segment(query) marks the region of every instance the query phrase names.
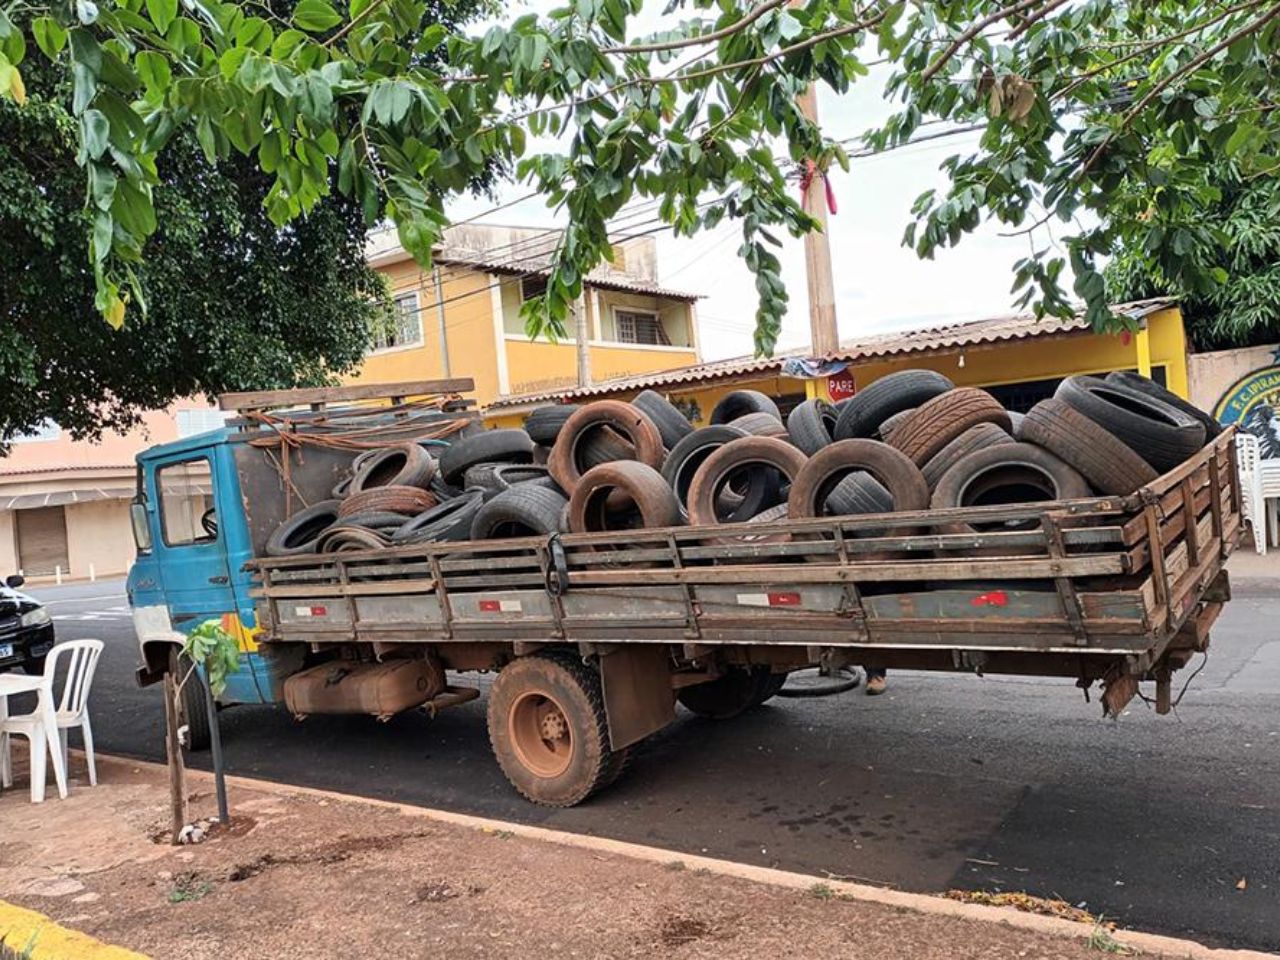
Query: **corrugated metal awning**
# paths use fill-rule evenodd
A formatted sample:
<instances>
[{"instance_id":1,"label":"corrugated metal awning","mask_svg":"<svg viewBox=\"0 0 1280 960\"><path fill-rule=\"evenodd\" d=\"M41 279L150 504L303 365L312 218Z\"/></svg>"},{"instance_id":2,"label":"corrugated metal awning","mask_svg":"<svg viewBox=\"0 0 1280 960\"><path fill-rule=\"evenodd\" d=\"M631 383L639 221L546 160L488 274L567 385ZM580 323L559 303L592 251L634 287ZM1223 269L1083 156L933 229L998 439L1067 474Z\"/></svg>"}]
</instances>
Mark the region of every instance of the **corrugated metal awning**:
<instances>
[{"instance_id":1,"label":"corrugated metal awning","mask_svg":"<svg viewBox=\"0 0 1280 960\"><path fill-rule=\"evenodd\" d=\"M57 491L47 493L25 494L0 499L0 510L18 510L67 505L78 503L107 500L130 499L134 496L135 490L132 486L118 488L97 488Z\"/></svg>"}]
</instances>

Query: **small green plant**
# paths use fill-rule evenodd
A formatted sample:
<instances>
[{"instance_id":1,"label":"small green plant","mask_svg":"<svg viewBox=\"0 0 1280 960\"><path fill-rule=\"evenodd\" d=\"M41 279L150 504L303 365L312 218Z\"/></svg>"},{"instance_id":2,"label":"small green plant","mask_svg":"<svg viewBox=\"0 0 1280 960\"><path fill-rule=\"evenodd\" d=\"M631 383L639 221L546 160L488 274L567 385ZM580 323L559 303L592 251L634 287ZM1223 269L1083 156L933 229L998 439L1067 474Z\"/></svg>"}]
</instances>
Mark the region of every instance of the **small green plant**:
<instances>
[{"instance_id":1,"label":"small green plant","mask_svg":"<svg viewBox=\"0 0 1280 960\"><path fill-rule=\"evenodd\" d=\"M237 670L239 665L239 647L236 639L227 632L216 619L207 619L188 634L183 646L183 654L194 664L205 666L211 692L216 699L225 691L227 676ZM185 682L186 677L181 677L179 682Z\"/></svg>"},{"instance_id":2,"label":"small green plant","mask_svg":"<svg viewBox=\"0 0 1280 960\"><path fill-rule=\"evenodd\" d=\"M1093 928L1086 942L1087 949L1110 954L1124 956L1132 956L1136 954L1136 950L1116 940L1100 920Z\"/></svg>"},{"instance_id":3,"label":"small green plant","mask_svg":"<svg viewBox=\"0 0 1280 960\"><path fill-rule=\"evenodd\" d=\"M664 865L667 870L675 872L686 870L686 866L683 861L679 860L669 861Z\"/></svg>"},{"instance_id":4,"label":"small green plant","mask_svg":"<svg viewBox=\"0 0 1280 960\"><path fill-rule=\"evenodd\" d=\"M810 895L821 900L829 900L835 898L835 892L827 883L816 883L809 888Z\"/></svg>"},{"instance_id":5,"label":"small green plant","mask_svg":"<svg viewBox=\"0 0 1280 960\"><path fill-rule=\"evenodd\" d=\"M168 899L170 903L178 903L198 901L210 893L213 889L211 884L200 877L198 873L192 872L185 872L175 876L174 887L169 891Z\"/></svg>"}]
</instances>

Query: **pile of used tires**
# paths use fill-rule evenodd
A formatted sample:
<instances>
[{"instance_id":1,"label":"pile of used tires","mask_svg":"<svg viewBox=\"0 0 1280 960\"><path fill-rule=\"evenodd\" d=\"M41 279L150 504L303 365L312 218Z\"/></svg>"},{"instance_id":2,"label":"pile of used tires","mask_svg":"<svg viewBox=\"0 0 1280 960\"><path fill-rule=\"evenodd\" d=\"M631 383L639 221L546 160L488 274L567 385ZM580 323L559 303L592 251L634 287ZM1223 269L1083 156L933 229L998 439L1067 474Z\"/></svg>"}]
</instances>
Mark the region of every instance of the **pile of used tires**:
<instances>
[{"instance_id":1,"label":"pile of used tires","mask_svg":"<svg viewBox=\"0 0 1280 960\"><path fill-rule=\"evenodd\" d=\"M1023 503L1130 493L1190 457L1221 429L1214 420L1149 379L1131 373L1072 377L1025 415L1008 411L986 390L956 386L941 373L910 369L884 377L838 405L808 399L783 419L773 399L750 389L731 392L715 406L708 426L696 428L663 396L647 390L630 402L601 400L581 405L551 405L533 410L522 429L497 429L465 436L437 451L410 442L367 452L354 459L351 475L334 490L334 497L297 513L275 531L266 547L269 554L324 553L435 541L484 540L562 532L591 532ZM959 522L948 529L967 533L971 528Z\"/></svg>"}]
</instances>

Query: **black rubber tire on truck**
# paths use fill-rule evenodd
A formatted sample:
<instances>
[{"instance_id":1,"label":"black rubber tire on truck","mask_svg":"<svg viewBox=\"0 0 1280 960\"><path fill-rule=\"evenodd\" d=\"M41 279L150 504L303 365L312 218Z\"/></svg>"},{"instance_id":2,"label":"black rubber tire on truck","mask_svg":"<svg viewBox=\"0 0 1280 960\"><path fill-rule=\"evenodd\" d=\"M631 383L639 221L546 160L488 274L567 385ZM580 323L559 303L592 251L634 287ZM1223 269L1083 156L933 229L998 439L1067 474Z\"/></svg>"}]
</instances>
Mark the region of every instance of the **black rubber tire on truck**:
<instances>
[{"instance_id":1,"label":"black rubber tire on truck","mask_svg":"<svg viewBox=\"0 0 1280 960\"><path fill-rule=\"evenodd\" d=\"M455 542L469 539L472 525L476 516L484 502L483 491L474 490L464 492L408 520L390 536L394 544L437 542Z\"/></svg>"},{"instance_id":2,"label":"black rubber tire on truck","mask_svg":"<svg viewBox=\"0 0 1280 960\"><path fill-rule=\"evenodd\" d=\"M425 448L414 442L406 442L373 451L373 455L364 460L354 473L345 495L349 496L388 486L406 486L427 488L436 472L436 462Z\"/></svg>"},{"instance_id":3,"label":"black rubber tire on truck","mask_svg":"<svg viewBox=\"0 0 1280 960\"><path fill-rule=\"evenodd\" d=\"M743 415L730 422L728 425L742 430L749 435L776 437L780 439L790 439L787 428L781 420L769 413L763 412L756 412Z\"/></svg>"},{"instance_id":4,"label":"black rubber tire on truck","mask_svg":"<svg viewBox=\"0 0 1280 960\"><path fill-rule=\"evenodd\" d=\"M625 751L611 751L601 681L596 669L582 662L578 654L562 651L543 651L517 659L502 669L494 681L488 698L487 719L490 744L500 767L512 786L525 798L543 806L566 807L576 805L619 776L626 761Z\"/></svg>"},{"instance_id":5,"label":"black rubber tire on truck","mask_svg":"<svg viewBox=\"0 0 1280 960\"><path fill-rule=\"evenodd\" d=\"M535 443L549 447L553 445L563 425L577 408L574 404L554 404L535 408L524 421L524 429Z\"/></svg>"},{"instance_id":6,"label":"black rubber tire on truck","mask_svg":"<svg viewBox=\"0 0 1280 960\"><path fill-rule=\"evenodd\" d=\"M562 519L568 500L557 491L530 484L521 484L499 493L482 506L475 516L471 530L471 540L485 540L549 534L562 530Z\"/></svg>"},{"instance_id":7,"label":"black rubber tire on truck","mask_svg":"<svg viewBox=\"0 0 1280 960\"><path fill-rule=\"evenodd\" d=\"M921 469L931 491L936 487L939 480L955 463L969 454L991 446L1005 445L1015 443L1014 439L998 425L991 423L979 423L970 428L949 443L940 451L928 460Z\"/></svg>"},{"instance_id":8,"label":"black rubber tire on truck","mask_svg":"<svg viewBox=\"0 0 1280 960\"><path fill-rule=\"evenodd\" d=\"M786 423L787 431L792 443L808 455L812 455L825 446L832 442L838 415L837 409L825 400L814 398L797 405L788 416Z\"/></svg>"},{"instance_id":9,"label":"black rubber tire on truck","mask_svg":"<svg viewBox=\"0 0 1280 960\"><path fill-rule=\"evenodd\" d=\"M665 397L653 390L644 390L631 401L633 405L649 416L658 430L665 447L670 450L684 437L693 431L693 426L679 409L669 402Z\"/></svg>"},{"instance_id":10,"label":"black rubber tire on truck","mask_svg":"<svg viewBox=\"0 0 1280 960\"><path fill-rule=\"evenodd\" d=\"M1173 469L1197 452L1205 442L1205 429L1198 419L1156 398L1118 383L1087 376L1073 376L1063 380L1054 395L1113 434L1141 456L1160 473Z\"/></svg>"},{"instance_id":11,"label":"black rubber tire on truck","mask_svg":"<svg viewBox=\"0 0 1280 960\"><path fill-rule=\"evenodd\" d=\"M467 469L478 464L488 462L499 462L528 464L532 462L533 441L523 429L495 429L476 434L456 441L443 451L439 459L439 467L442 478L449 484L457 485L462 481Z\"/></svg>"},{"instance_id":12,"label":"black rubber tire on truck","mask_svg":"<svg viewBox=\"0 0 1280 960\"><path fill-rule=\"evenodd\" d=\"M313 552L322 532L337 521L342 500L324 500L297 512L275 528L269 536L263 549L268 556L284 556L299 555Z\"/></svg>"},{"instance_id":13,"label":"black rubber tire on truck","mask_svg":"<svg viewBox=\"0 0 1280 960\"><path fill-rule=\"evenodd\" d=\"M835 439L870 438L884 421L894 414L920 405L936 396L953 388L954 384L944 375L928 370L905 370L878 379L841 404L835 432Z\"/></svg>"},{"instance_id":14,"label":"black rubber tire on truck","mask_svg":"<svg viewBox=\"0 0 1280 960\"><path fill-rule=\"evenodd\" d=\"M713 408L709 422L714 425L727 424L740 417L752 413L768 413L781 422L781 414L774 400L759 391L751 390L737 390L726 394Z\"/></svg>"},{"instance_id":15,"label":"black rubber tire on truck","mask_svg":"<svg viewBox=\"0 0 1280 960\"><path fill-rule=\"evenodd\" d=\"M1125 496L1157 478L1156 470L1122 441L1089 418L1060 400L1051 398L1039 402L1027 415L1022 426L1021 435L1025 441L1044 447L1084 475L1095 489L1104 494Z\"/></svg>"},{"instance_id":16,"label":"black rubber tire on truck","mask_svg":"<svg viewBox=\"0 0 1280 960\"><path fill-rule=\"evenodd\" d=\"M1008 433L1012 428L1008 413L998 401L984 390L970 387L960 387L939 395L921 405L908 417L895 427L888 442L906 455L921 467L944 449L946 445L980 422L994 423Z\"/></svg>"},{"instance_id":17,"label":"black rubber tire on truck","mask_svg":"<svg viewBox=\"0 0 1280 960\"><path fill-rule=\"evenodd\" d=\"M187 748L191 751L203 751L209 748L211 743L211 730L207 709L204 684L198 672L192 671L190 661L176 645L171 648L169 656L169 672L173 674L176 684L186 679L179 692L178 721L180 727L185 724L188 730Z\"/></svg>"},{"instance_id":18,"label":"black rubber tire on truck","mask_svg":"<svg viewBox=\"0 0 1280 960\"><path fill-rule=\"evenodd\" d=\"M1210 414L1185 400L1154 381L1139 374L1127 371L1119 371L1108 374L1105 378L1107 382L1116 383L1155 398L1195 418L1206 428L1206 440L1214 438L1222 432L1223 426Z\"/></svg>"}]
</instances>

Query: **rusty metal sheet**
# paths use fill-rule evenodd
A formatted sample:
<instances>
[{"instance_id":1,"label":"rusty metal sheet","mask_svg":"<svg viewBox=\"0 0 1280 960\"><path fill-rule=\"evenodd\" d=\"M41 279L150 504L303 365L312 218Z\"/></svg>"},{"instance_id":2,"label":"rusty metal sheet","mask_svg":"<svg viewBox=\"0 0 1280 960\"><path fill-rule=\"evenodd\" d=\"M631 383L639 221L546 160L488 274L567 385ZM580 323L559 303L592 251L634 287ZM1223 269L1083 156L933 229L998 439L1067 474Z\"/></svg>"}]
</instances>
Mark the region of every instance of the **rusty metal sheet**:
<instances>
[{"instance_id":1,"label":"rusty metal sheet","mask_svg":"<svg viewBox=\"0 0 1280 960\"><path fill-rule=\"evenodd\" d=\"M619 750L638 742L650 734L664 727L675 719L675 699L670 677L670 656L664 646L627 646L605 649L600 658L601 677L612 750Z\"/></svg>"}]
</instances>

